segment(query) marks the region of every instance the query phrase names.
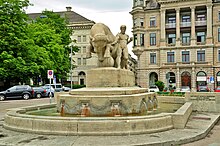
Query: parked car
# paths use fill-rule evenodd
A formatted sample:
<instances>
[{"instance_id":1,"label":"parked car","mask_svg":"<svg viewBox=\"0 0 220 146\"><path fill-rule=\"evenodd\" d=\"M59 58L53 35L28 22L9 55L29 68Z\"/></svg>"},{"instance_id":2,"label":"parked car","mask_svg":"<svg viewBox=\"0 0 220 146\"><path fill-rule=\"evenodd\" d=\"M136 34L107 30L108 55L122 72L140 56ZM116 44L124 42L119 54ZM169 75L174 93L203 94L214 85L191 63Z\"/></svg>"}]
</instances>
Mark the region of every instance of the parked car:
<instances>
[{"instance_id":1,"label":"parked car","mask_svg":"<svg viewBox=\"0 0 220 146\"><path fill-rule=\"evenodd\" d=\"M71 88L63 86L63 91L65 91L66 92L71 90Z\"/></svg>"},{"instance_id":2,"label":"parked car","mask_svg":"<svg viewBox=\"0 0 220 146\"><path fill-rule=\"evenodd\" d=\"M71 90L71 88L62 86L62 84L58 83L56 84L52 84L50 85L54 88L55 92L67 91ZM50 84L46 84L43 86L47 86L49 89Z\"/></svg>"},{"instance_id":3,"label":"parked car","mask_svg":"<svg viewBox=\"0 0 220 146\"><path fill-rule=\"evenodd\" d=\"M34 95L33 96L37 98L46 97L47 96L46 91L47 90L41 87L33 87L32 90L33 88Z\"/></svg>"},{"instance_id":4,"label":"parked car","mask_svg":"<svg viewBox=\"0 0 220 146\"><path fill-rule=\"evenodd\" d=\"M220 86L219 86L215 88L214 92L220 92Z\"/></svg>"},{"instance_id":5,"label":"parked car","mask_svg":"<svg viewBox=\"0 0 220 146\"><path fill-rule=\"evenodd\" d=\"M62 84L58 83L56 84L52 84L51 85L54 89L57 93L58 92L63 91ZM49 89L50 85L50 84L46 84L43 86L48 86Z\"/></svg>"},{"instance_id":6,"label":"parked car","mask_svg":"<svg viewBox=\"0 0 220 146\"><path fill-rule=\"evenodd\" d=\"M155 85L151 85L149 88L149 92L159 92L159 88Z\"/></svg>"},{"instance_id":7,"label":"parked car","mask_svg":"<svg viewBox=\"0 0 220 146\"><path fill-rule=\"evenodd\" d=\"M199 85L197 88L197 92L209 92L209 88L205 85Z\"/></svg>"},{"instance_id":8,"label":"parked car","mask_svg":"<svg viewBox=\"0 0 220 146\"><path fill-rule=\"evenodd\" d=\"M180 92L190 92L190 87L188 86L182 86L180 90Z\"/></svg>"},{"instance_id":9,"label":"parked car","mask_svg":"<svg viewBox=\"0 0 220 146\"><path fill-rule=\"evenodd\" d=\"M33 89L28 85L17 85L15 86L14 86L4 91L0 92L0 101L2 101L9 98L22 98L26 100L33 97L34 93Z\"/></svg>"},{"instance_id":10,"label":"parked car","mask_svg":"<svg viewBox=\"0 0 220 146\"><path fill-rule=\"evenodd\" d=\"M42 86L42 89L43 87L46 91L46 96L49 97L50 95L50 91L53 98L54 96L55 89L51 86Z\"/></svg>"}]
</instances>

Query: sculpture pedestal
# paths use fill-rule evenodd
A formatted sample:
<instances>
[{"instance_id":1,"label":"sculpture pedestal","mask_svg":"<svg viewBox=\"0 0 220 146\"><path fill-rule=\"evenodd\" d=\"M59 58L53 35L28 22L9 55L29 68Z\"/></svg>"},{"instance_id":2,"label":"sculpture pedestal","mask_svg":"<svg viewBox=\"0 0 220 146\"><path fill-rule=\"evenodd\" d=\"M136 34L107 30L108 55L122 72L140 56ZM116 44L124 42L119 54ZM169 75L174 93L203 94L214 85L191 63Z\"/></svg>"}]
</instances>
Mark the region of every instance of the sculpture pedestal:
<instances>
[{"instance_id":1,"label":"sculpture pedestal","mask_svg":"<svg viewBox=\"0 0 220 146\"><path fill-rule=\"evenodd\" d=\"M135 80L134 73L128 70L123 69L119 69L111 67L107 67L105 68L100 68L92 69L87 72L87 87L130 87L135 86Z\"/></svg>"}]
</instances>

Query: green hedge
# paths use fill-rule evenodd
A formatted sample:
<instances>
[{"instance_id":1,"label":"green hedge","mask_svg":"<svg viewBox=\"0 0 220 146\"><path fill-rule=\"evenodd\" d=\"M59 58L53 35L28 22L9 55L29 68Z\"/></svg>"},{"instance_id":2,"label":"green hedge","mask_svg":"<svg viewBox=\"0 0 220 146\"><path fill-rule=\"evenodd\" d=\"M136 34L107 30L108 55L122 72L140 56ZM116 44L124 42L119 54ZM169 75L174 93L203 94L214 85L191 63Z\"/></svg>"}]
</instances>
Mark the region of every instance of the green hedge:
<instances>
[{"instance_id":1,"label":"green hedge","mask_svg":"<svg viewBox=\"0 0 220 146\"><path fill-rule=\"evenodd\" d=\"M181 96L181 97L185 96L185 92L172 92L174 93L168 92L158 92L157 91L158 95L163 96Z\"/></svg>"},{"instance_id":2,"label":"green hedge","mask_svg":"<svg viewBox=\"0 0 220 146\"><path fill-rule=\"evenodd\" d=\"M87 86L83 85L73 84L72 87L72 89L76 89L85 87ZM70 89L71 85L72 84L65 84L62 86L69 87Z\"/></svg>"}]
</instances>

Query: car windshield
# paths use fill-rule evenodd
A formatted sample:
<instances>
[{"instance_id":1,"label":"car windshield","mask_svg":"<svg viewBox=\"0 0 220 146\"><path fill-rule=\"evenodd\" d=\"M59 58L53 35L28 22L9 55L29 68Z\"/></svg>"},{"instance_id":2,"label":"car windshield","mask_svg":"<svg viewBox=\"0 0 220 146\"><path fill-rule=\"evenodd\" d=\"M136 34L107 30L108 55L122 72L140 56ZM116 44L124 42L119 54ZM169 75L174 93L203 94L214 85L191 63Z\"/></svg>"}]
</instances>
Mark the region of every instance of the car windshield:
<instances>
[{"instance_id":1,"label":"car windshield","mask_svg":"<svg viewBox=\"0 0 220 146\"><path fill-rule=\"evenodd\" d=\"M216 90L220 90L220 87L217 87Z\"/></svg>"}]
</instances>

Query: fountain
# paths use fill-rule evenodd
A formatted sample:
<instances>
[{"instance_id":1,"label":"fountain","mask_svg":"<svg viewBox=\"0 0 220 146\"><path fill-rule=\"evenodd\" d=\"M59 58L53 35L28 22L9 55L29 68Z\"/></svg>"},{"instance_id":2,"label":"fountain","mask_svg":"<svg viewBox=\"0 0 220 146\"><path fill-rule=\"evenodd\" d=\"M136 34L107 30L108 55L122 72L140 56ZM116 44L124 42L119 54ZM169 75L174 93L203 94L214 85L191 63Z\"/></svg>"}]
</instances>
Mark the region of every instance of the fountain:
<instances>
[{"instance_id":1,"label":"fountain","mask_svg":"<svg viewBox=\"0 0 220 146\"><path fill-rule=\"evenodd\" d=\"M87 80L86 88L76 89L72 90L68 93L60 93L56 95L56 104L42 105L11 110L6 115L4 125L5 128L18 131L45 134L70 135L124 135L148 133L158 132L168 130L174 128L175 124L173 121L175 115L168 113L163 113L155 115L145 115L146 112L151 112L157 109L158 105L156 93L148 93L146 88L136 87L134 73L128 70L127 67L126 56L116 55L118 49L128 49L124 46L125 40L117 41L117 37L113 36L109 28L103 24L98 23L91 28L90 45L88 48L88 57L92 51L98 54L98 62L99 68L92 69L87 72ZM29 112L38 109L56 108L60 116L39 116L26 114ZM123 32L118 36L129 40ZM188 118L189 114L181 116ZM124 31L124 26L120 28ZM186 123L180 123L181 126Z\"/></svg>"}]
</instances>

